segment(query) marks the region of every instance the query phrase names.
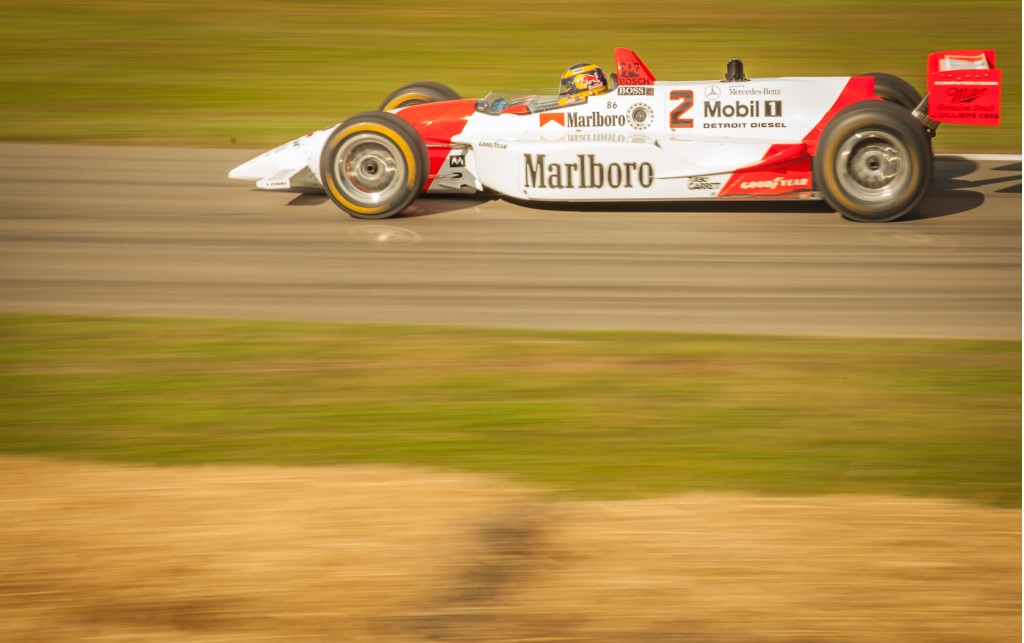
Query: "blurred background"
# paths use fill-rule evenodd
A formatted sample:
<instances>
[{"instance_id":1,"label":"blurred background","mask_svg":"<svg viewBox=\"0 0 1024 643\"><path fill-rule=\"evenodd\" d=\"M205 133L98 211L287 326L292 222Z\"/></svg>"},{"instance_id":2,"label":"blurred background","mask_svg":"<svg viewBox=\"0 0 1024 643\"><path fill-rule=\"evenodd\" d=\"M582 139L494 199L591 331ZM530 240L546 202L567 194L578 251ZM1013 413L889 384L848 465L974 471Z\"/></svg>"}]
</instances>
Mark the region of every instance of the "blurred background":
<instances>
[{"instance_id":1,"label":"blurred background","mask_svg":"<svg viewBox=\"0 0 1024 643\"><path fill-rule=\"evenodd\" d=\"M0 316L0 640L7 641L793 641L1020 641L1021 626L1021 343L1017 340L786 337L615 331L541 331L3 312ZM7 291L39 295L47 285L130 284L132 269L157 275L150 297L185 303L202 285L224 287L225 300L264 283L280 287L264 306L291 306L287 290L352 282L405 252L426 272L449 252L461 264L432 275L454 289L477 278L475 294L502 287L484 267L493 255L511 256L515 270L544 271L543 257L571 248L571 267L544 296L601 297L604 279L629 289L619 265L634 255L670 280L685 274L706 297L772 297L771 275L803 275L837 264L912 271L926 292L954 308L931 268L940 263L987 300L1012 309L1020 290L1019 239L1020 162L1001 161L997 179L952 183L930 195L955 215L860 227L823 211L731 211L746 227L747 245L733 242L735 219L665 211L640 222L620 212L506 211L413 216L374 229L300 197L226 187L226 170L249 155L372 108L400 84L431 79L472 97L494 89L554 89L565 67L584 60L611 67L614 47L631 47L662 80L719 80L729 59L742 58L748 77L893 73L923 90L928 53L950 49L994 48L1004 74L1002 126L995 128L943 126L935 152L1021 153L1021 4L1002 1L561 2L53 1L0 1L0 140L164 145L117 161L118 178L95 152L123 147L12 145L4 162L8 199L0 205L0 268ZM857 271L826 296L800 290L824 307L873 288ZM739 265L751 291L717 292L712 271ZM214 146L204 165L167 154L166 146ZM613 226L600 243L578 244L577 230L596 221ZM379 243L384 228L428 241L416 246ZM152 174L164 162L189 167L197 180ZM71 164L95 171L53 189ZM776 259L765 251L768 236L788 250ZM164 209L154 190L183 194ZM502 295L512 302L522 294L509 280ZM76 283L75 266L99 267ZM295 258L315 254L318 273ZM409 297L434 306L429 289ZM763 271L775 261L790 272Z\"/></svg>"},{"instance_id":2,"label":"blurred background","mask_svg":"<svg viewBox=\"0 0 1024 643\"><path fill-rule=\"evenodd\" d=\"M869 0L824 3L811 0L696 2L653 1L641 3L570 0L555 3L532 0L510 3L427 2L399 0L380 2L271 2L260 0L205 2L18 2L0 1L0 139L127 141L264 148L378 106L381 99L403 83L430 79L452 86L464 96L481 96L491 89L554 89L566 66L584 60L611 67L614 47L633 48L660 79L701 80L723 78L728 59L744 59L747 76L848 75L879 71L900 75L923 92L928 53L945 49L994 48L1005 79L1001 128L944 127L935 151L1020 152L1021 4L1007 0L900 2Z\"/></svg>"}]
</instances>

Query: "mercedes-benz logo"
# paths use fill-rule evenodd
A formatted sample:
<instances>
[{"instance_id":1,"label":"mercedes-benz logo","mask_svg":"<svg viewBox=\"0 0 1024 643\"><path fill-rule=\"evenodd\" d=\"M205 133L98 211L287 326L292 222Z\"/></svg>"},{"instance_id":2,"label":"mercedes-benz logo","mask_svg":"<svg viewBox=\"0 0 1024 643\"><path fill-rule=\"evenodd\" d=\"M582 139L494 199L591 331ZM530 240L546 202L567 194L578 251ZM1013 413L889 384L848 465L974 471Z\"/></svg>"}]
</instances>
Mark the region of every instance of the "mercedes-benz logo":
<instances>
[{"instance_id":1,"label":"mercedes-benz logo","mask_svg":"<svg viewBox=\"0 0 1024 643\"><path fill-rule=\"evenodd\" d=\"M705 90L705 97L710 100L716 100L720 98L720 90L717 86L713 85L708 85Z\"/></svg>"}]
</instances>

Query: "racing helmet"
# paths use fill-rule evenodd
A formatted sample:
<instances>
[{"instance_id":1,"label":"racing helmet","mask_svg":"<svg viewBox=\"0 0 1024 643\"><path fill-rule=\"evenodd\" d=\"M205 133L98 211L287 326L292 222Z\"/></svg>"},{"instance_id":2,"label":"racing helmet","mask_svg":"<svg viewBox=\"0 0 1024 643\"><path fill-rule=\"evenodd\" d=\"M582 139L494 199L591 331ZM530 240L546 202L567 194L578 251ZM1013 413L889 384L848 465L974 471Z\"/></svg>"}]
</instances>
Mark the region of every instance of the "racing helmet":
<instances>
[{"instance_id":1,"label":"racing helmet","mask_svg":"<svg viewBox=\"0 0 1024 643\"><path fill-rule=\"evenodd\" d=\"M596 96L607 93L609 89L607 77L601 68L591 63L579 63L569 67L562 76L560 83L559 96L559 105L565 105L584 101L591 96Z\"/></svg>"}]
</instances>

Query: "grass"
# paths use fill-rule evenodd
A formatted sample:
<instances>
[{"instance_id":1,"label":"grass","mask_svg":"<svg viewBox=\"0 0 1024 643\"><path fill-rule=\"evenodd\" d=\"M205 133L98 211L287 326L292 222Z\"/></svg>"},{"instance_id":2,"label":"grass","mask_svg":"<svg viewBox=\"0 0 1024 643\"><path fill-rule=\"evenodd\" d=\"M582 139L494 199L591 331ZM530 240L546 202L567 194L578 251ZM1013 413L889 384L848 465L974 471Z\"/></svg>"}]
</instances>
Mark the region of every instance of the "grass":
<instances>
[{"instance_id":1,"label":"grass","mask_svg":"<svg viewBox=\"0 0 1024 643\"><path fill-rule=\"evenodd\" d=\"M169 465L204 463L314 465L389 463L489 472L515 477L575 497L636 497L698 490L754 492L775 495L871 493L948 497L1001 506L1020 506L1021 462L1020 342L869 340L712 336L661 333L523 332L257 322L105 318L0 314L0 452Z\"/></svg>"},{"instance_id":2,"label":"grass","mask_svg":"<svg viewBox=\"0 0 1024 643\"><path fill-rule=\"evenodd\" d=\"M743 58L749 76L838 75L880 71L901 75L923 91L927 53L943 49L995 48L1005 75L1003 124L999 129L943 125L935 151L1021 152L1021 3L1002 0L891 3L874 0L822 3L815 0L743 1L681 4L662 0L633 4L605 0L499 3L393 0L384 3L239 0L134 3L121 0L16 2L0 0L0 139L59 140L268 147L374 107L395 87L414 80L438 80L471 97L493 89L538 87L552 90L565 66L586 59L609 67L614 46L635 48L659 77L667 79L721 79L728 59Z\"/></svg>"}]
</instances>

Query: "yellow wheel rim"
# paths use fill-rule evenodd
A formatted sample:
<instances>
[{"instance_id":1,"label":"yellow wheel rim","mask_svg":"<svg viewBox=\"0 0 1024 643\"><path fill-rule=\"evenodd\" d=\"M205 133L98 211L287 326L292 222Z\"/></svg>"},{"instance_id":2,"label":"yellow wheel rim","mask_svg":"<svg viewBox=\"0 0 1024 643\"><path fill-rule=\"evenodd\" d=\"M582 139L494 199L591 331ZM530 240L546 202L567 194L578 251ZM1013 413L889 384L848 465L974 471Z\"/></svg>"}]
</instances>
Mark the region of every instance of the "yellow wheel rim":
<instances>
[{"instance_id":1,"label":"yellow wheel rim","mask_svg":"<svg viewBox=\"0 0 1024 643\"><path fill-rule=\"evenodd\" d=\"M324 179L329 192L336 201L345 208L358 214L371 215L386 212L414 188L418 168L413 150L400 134L386 125L374 123L355 123L334 133L328 142L328 149L332 150L331 162L327 165Z\"/></svg>"}]
</instances>

